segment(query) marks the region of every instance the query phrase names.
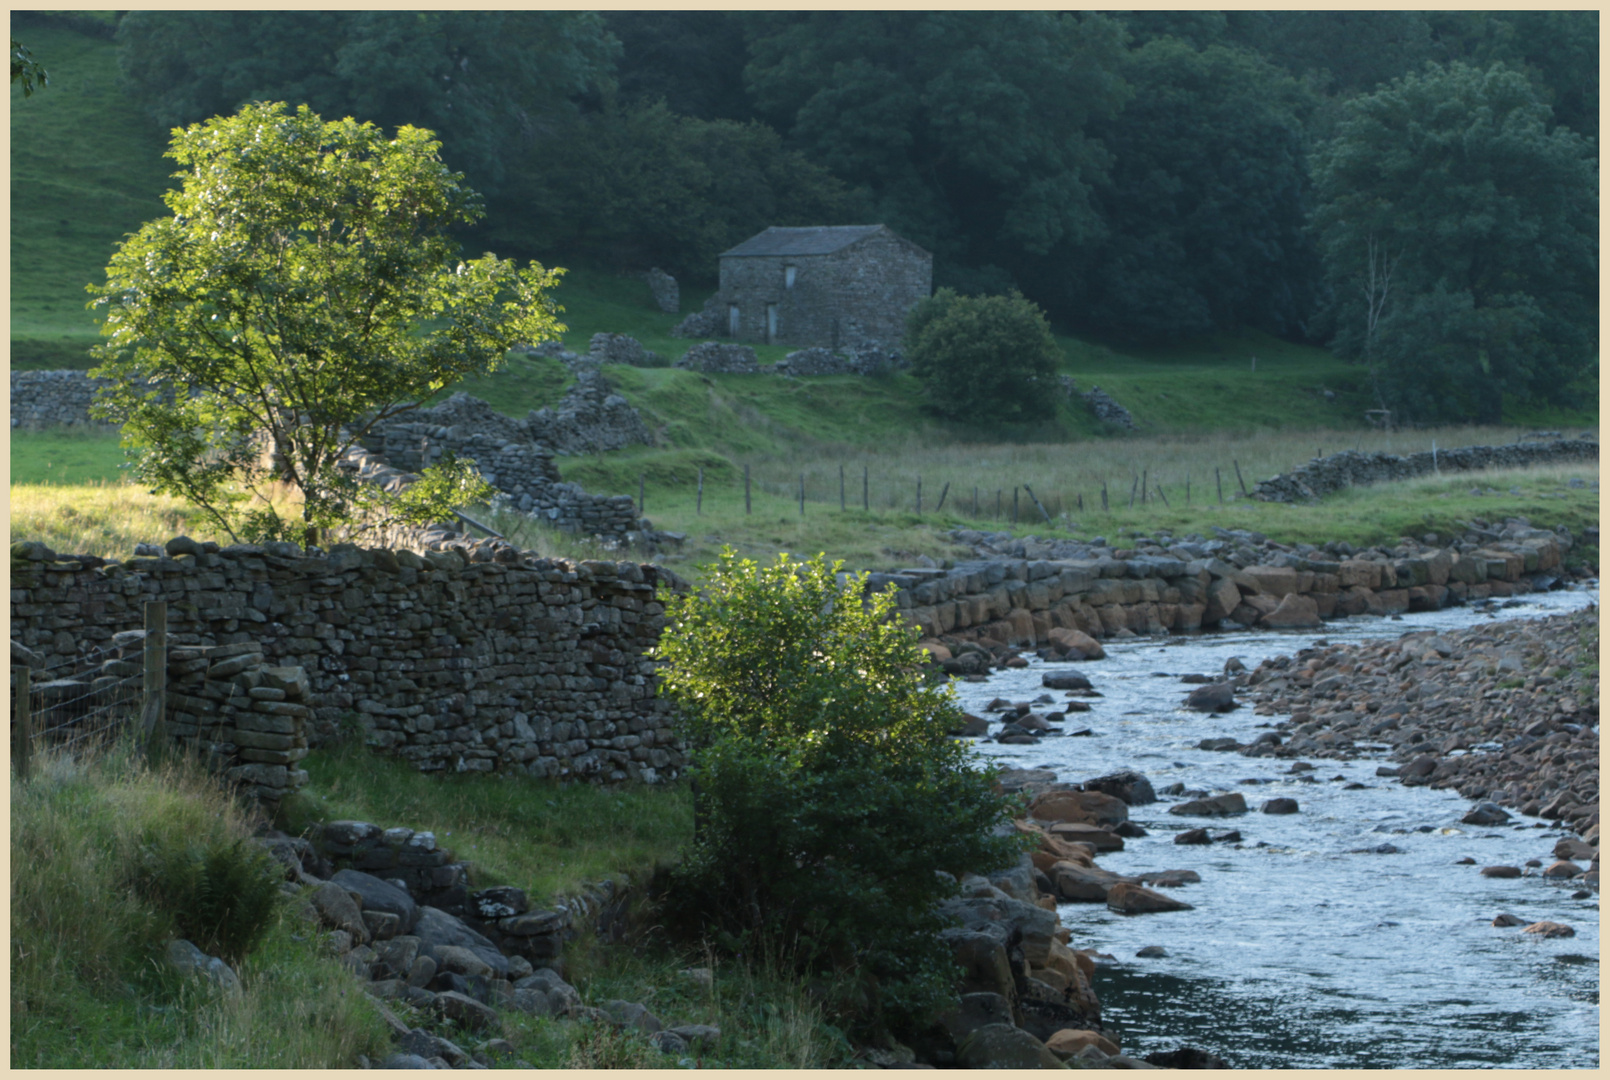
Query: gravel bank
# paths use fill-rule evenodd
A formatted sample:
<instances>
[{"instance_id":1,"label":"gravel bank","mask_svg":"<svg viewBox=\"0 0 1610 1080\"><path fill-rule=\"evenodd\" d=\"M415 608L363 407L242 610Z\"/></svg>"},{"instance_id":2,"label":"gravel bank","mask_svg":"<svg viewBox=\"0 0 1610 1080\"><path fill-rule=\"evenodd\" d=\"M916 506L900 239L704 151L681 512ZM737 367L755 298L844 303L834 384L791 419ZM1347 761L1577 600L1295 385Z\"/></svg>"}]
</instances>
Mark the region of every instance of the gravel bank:
<instances>
[{"instance_id":1,"label":"gravel bank","mask_svg":"<svg viewBox=\"0 0 1610 1080\"><path fill-rule=\"evenodd\" d=\"M1338 646L1321 645L1268 659L1235 679L1243 702L1254 703L1259 714L1290 714L1254 745L1232 747L1247 755L1286 758L1349 758L1364 750L1389 748L1392 759L1404 763L1393 772L1403 783L1455 789L1465 798L1492 802L1564 823L1591 843L1597 843L1599 802L1598 733L1597 607L1575 613L1534 620L1496 621L1454 632L1412 632L1397 639Z\"/></svg>"}]
</instances>

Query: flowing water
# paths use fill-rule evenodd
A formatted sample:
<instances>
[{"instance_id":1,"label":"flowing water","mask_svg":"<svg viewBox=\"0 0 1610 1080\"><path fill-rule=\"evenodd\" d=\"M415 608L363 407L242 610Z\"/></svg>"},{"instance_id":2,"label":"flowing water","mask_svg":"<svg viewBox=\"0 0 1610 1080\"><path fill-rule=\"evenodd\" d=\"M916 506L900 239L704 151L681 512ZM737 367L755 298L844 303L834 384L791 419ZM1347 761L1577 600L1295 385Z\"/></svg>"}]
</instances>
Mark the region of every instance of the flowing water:
<instances>
[{"instance_id":1,"label":"flowing water","mask_svg":"<svg viewBox=\"0 0 1610 1080\"><path fill-rule=\"evenodd\" d=\"M1459 824L1471 804L1452 791L1405 787L1375 775L1385 750L1345 762L1316 758L1308 783L1289 772L1290 761L1197 750L1201 739L1226 735L1246 744L1282 716L1256 716L1249 707L1218 716L1183 710L1184 673L1218 674L1233 655L1252 668L1266 656L1295 652L1321 637L1332 644L1474 625L1490 616L1459 608L1387 619L1339 619L1314 632L1239 632L1110 643L1106 660L1004 671L981 683L958 683L962 707L979 715L994 697L1024 702L1045 694L1040 677L1049 671L1080 671L1102 692L1089 713L1069 713L1064 731L1092 730L1090 737L1051 737L1032 747L981 743L982 754L1014 767L1049 767L1073 783L1120 769L1139 770L1158 789L1181 780L1188 788L1242 791L1252 812L1233 818L1184 818L1166 813L1172 799L1131 809L1131 818L1150 833L1098 858L1100 867L1125 874L1172 869L1195 869L1203 880L1165 892L1194 905L1193 910L1123 917L1100 904L1064 903L1058 908L1075 946L1111 954L1093 980L1106 1023L1122 1031L1125 1052L1137 1055L1189 1045L1213 1051L1237 1067L1342 1068L1442 1067L1593 1068L1598 1067L1598 895L1573 901L1578 884L1480 877L1481 866L1553 860L1552 847L1563 831L1522 815L1497 828ZM1525 596L1495 612L1505 619L1569 612L1598 601L1596 587ZM1571 924L1577 936L1550 940L1490 925L1499 912ZM1241 831L1241 844L1175 846L1174 834L1198 826ZM1299 814L1261 815L1262 802L1279 795L1297 799ZM1166 958L1138 959L1139 948L1163 946ZM1360 853L1387 844L1397 853Z\"/></svg>"}]
</instances>

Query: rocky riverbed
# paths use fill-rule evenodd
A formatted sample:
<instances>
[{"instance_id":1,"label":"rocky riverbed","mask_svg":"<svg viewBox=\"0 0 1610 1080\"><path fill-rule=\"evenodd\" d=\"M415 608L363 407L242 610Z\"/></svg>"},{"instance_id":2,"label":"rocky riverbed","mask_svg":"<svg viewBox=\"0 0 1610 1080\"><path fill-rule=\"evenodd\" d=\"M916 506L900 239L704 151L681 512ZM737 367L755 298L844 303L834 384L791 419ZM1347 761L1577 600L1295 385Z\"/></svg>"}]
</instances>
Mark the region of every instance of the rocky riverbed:
<instances>
[{"instance_id":1,"label":"rocky riverbed","mask_svg":"<svg viewBox=\"0 0 1610 1080\"><path fill-rule=\"evenodd\" d=\"M1564 822L1591 843L1597 841L1599 800L1598 608L1536 620L1495 620L1458 631L1414 631L1396 639L1333 646L1319 645L1267 659L1234 680L1259 713L1289 715L1253 745L1236 748L1251 756L1341 758L1384 747L1404 766L1380 770L1406 784L1456 789L1464 798L1516 808L1523 814Z\"/></svg>"}]
</instances>

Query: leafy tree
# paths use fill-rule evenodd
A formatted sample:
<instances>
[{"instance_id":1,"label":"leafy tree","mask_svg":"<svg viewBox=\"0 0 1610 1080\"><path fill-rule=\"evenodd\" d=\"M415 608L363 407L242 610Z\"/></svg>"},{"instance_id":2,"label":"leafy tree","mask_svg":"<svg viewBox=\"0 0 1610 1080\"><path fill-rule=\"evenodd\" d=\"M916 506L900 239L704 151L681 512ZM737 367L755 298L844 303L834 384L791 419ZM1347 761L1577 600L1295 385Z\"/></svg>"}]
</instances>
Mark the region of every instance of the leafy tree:
<instances>
[{"instance_id":1,"label":"leafy tree","mask_svg":"<svg viewBox=\"0 0 1610 1080\"><path fill-rule=\"evenodd\" d=\"M1305 234L1309 200L1304 123L1314 99L1301 85L1252 53L1217 45L1199 51L1179 39L1163 37L1133 52L1122 71L1135 94L1118 116L1090 127L1114 155L1109 178L1098 186L1096 200L1106 228L1101 238L1057 254L1042 276L1063 283L1056 306L1070 322L1102 334L1145 339L1172 338L1251 325L1278 334L1299 333L1314 304L1319 268Z\"/></svg>"},{"instance_id":2,"label":"leafy tree","mask_svg":"<svg viewBox=\"0 0 1610 1080\"><path fill-rule=\"evenodd\" d=\"M1047 417L1053 412L1051 385L1061 354L1042 311L1020 294L966 297L944 287L914 308L908 317L905 347L915 375L924 380L929 401L943 416L981 420L1027 421Z\"/></svg>"},{"instance_id":3,"label":"leafy tree","mask_svg":"<svg viewBox=\"0 0 1610 1080\"><path fill-rule=\"evenodd\" d=\"M1403 419L1501 421L1504 396L1564 402L1574 378L1592 366L1596 347L1597 175L1591 144L1566 128L1548 128L1548 110L1524 75L1498 64L1485 70L1457 63L1424 70L1347 104L1337 134L1315 154L1316 222L1332 296L1329 312L1338 351L1369 360L1380 398Z\"/></svg>"},{"instance_id":4,"label":"leafy tree","mask_svg":"<svg viewBox=\"0 0 1610 1080\"><path fill-rule=\"evenodd\" d=\"M620 94L625 101L649 103L662 99L674 113L702 120L730 120L745 122L756 118L744 84L744 68L748 58L745 36L745 13L732 11L616 10L603 13L605 24L622 45L617 75Z\"/></svg>"},{"instance_id":5,"label":"leafy tree","mask_svg":"<svg viewBox=\"0 0 1610 1080\"><path fill-rule=\"evenodd\" d=\"M1553 108L1552 121L1593 139L1598 133L1599 12L1591 9L1570 11L1552 10L1480 11L1441 10L1428 12L1437 59L1464 62L1483 68L1499 61L1526 74L1543 100Z\"/></svg>"},{"instance_id":6,"label":"leafy tree","mask_svg":"<svg viewBox=\"0 0 1610 1080\"><path fill-rule=\"evenodd\" d=\"M388 140L378 128L349 119L326 124L312 110L275 103L246 106L236 115L175 131L168 155L184 166L182 188L164 196L174 216L149 222L120 245L107 268L107 283L88 289L105 313L98 374L113 381L96 407L101 418L121 424L137 477L159 491L186 497L233 536L283 538L294 530L271 506L246 501L276 479L289 483L303 497L297 532L305 544L354 517L377 512L402 521L431 521L486 488L463 464L439 467L400 499L360 483L338 463L373 428L461 378L490 372L514 342L538 340L561 329L547 295L560 271L517 267L492 255L461 263L445 230L479 215L479 198L442 164L430 132L405 126Z\"/></svg>"},{"instance_id":7,"label":"leafy tree","mask_svg":"<svg viewBox=\"0 0 1610 1080\"><path fill-rule=\"evenodd\" d=\"M1229 12L1230 40L1243 44L1293 76L1307 79L1323 92L1346 96L1374 89L1381 84L1415 70L1435 53L1428 13L1417 11L1313 10L1249 11Z\"/></svg>"},{"instance_id":8,"label":"leafy tree","mask_svg":"<svg viewBox=\"0 0 1610 1080\"><path fill-rule=\"evenodd\" d=\"M960 715L948 688L923 685L915 632L895 618L892 590L863 599L865 575L845 575L821 556L801 564L782 554L770 567L740 559L728 548L710 571L701 590L672 599L657 657L666 662L661 685L680 708L694 763L697 835L671 881L665 912L676 924L746 950L779 945L807 970L831 972L864 991L865 1001L847 1002L857 1023L901 1025L918 1019L951 992L956 974L933 904L945 894L934 872L987 871L1010 863L1018 850L1013 839L992 834L1008 818L1008 806L959 742L946 737Z\"/></svg>"},{"instance_id":9,"label":"leafy tree","mask_svg":"<svg viewBox=\"0 0 1610 1080\"><path fill-rule=\"evenodd\" d=\"M503 184L511 160L547 129L573 112L572 100L608 86L618 46L596 13L547 11L134 11L119 26L120 63L137 100L163 125L189 124L261 99L304 103L322 114L348 115L387 127L413 124L440 132L444 156L489 193Z\"/></svg>"},{"instance_id":10,"label":"leafy tree","mask_svg":"<svg viewBox=\"0 0 1610 1080\"><path fill-rule=\"evenodd\" d=\"M713 276L720 252L770 225L807 225L864 218L865 195L852 191L817 164L784 147L778 135L764 124L682 117L658 102L646 105L608 105L600 112L581 118L533 152L527 166L496 203L498 214L487 235L523 251L563 250L618 265L641 267L657 265L681 276L703 279Z\"/></svg>"},{"instance_id":11,"label":"leafy tree","mask_svg":"<svg viewBox=\"0 0 1610 1080\"><path fill-rule=\"evenodd\" d=\"M1117 73L1125 30L1119 23L1094 13L1008 12L816 11L755 16L751 24L749 86L758 111L796 146L849 184L866 186L873 194L875 218L934 252L942 278L949 264L996 267L1014 277L1061 243L1083 240L1100 229L1090 189L1107 165L1107 154L1085 131L1091 120L1116 113L1127 91Z\"/></svg>"},{"instance_id":12,"label":"leafy tree","mask_svg":"<svg viewBox=\"0 0 1610 1080\"><path fill-rule=\"evenodd\" d=\"M37 61L33 59L29 50L15 39L11 39L11 75L10 80L13 85L19 84L24 97L28 97L38 90L49 84L48 73Z\"/></svg>"}]
</instances>

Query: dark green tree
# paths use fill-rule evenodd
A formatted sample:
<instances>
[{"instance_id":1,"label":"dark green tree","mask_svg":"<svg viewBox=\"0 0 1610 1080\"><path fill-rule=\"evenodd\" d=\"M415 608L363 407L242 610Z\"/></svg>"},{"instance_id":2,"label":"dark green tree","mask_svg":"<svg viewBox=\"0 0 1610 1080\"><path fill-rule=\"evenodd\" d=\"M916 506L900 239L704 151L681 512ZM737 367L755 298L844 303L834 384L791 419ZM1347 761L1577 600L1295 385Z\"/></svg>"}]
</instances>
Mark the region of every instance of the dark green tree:
<instances>
[{"instance_id":1,"label":"dark green tree","mask_svg":"<svg viewBox=\"0 0 1610 1080\"><path fill-rule=\"evenodd\" d=\"M504 182L508 167L542 132L574 111L573 101L609 85L618 47L596 13L547 11L240 11L130 11L118 28L121 67L136 98L164 126L194 123L256 100L283 100L306 105L325 115L350 116L387 127L408 125L439 131L445 159L468 174L479 189L491 192Z\"/></svg>"},{"instance_id":2,"label":"dark green tree","mask_svg":"<svg viewBox=\"0 0 1610 1080\"><path fill-rule=\"evenodd\" d=\"M915 307L908 317L905 346L914 374L924 381L928 400L942 416L986 422L1003 421L1030 421L1049 417L1054 411L1053 383L1061 354L1042 311L1020 294L980 296L965 296L943 287Z\"/></svg>"},{"instance_id":3,"label":"dark green tree","mask_svg":"<svg viewBox=\"0 0 1610 1080\"><path fill-rule=\"evenodd\" d=\"M1070 323L1102 334L1140 339L1162 339L1251 326L1281 335L1299 335L1315 301L1319 265L1305 233L1308 202L1305 119L1315 102L1301 84L1251 53L1218 45L1199 50L1178 39L1163 36L1133 52L1122 71L1135 94L1118 117L1091 125L1113 155L1109 177L1099 185L1096 199L1105 227L1100 239L1062 251L1044 267L1044 278L1061 282L1056 309Z\"/></svg>"},{"instance_id":4,"label":"dark green tree","mask_svg":"<svg viewBox=\"0 0 1610 1080\"><path fill-rule=\"evenodd\" d=\"M644 268L655 264L682 277L704 281L715 274L718 253L771 225L802 225L861 220L868 214L864 193L852 191L817 164L786 148L776 133L761 123L698 119L676 114L662 103L622 105L611 102L601 111L577 119L538 148L494 204L495 219L483 234L502 247L529 252L558 251L618 266Z\"/></svg>"},{"instance_id":5,"label":"dark green tree","mask_svg":"<svg viewBox=\"0 0 1610 1080\"><path fill-rule=\"evenodd\" d=\"M1599 90L1599 12L1595 10L1562 11L1554 10L1475 11L1442 10L1425 13L1433 34L1435 58L1446 61L1460 60L1483 68L1499 61L1525 73L1553 111L1552 120L1588 137L1597 138Z\"/></svg>"},{"instance_id":6,"label":"dark green tree","mask_svg":"<svg viewBox=\"0 0 1610 1080\"><path fill-rule=\"evenodd\" d=\"M664 913L671 924L757 956L775 948L808 972L828 974L849 1000L830 1001L859 1029L916 1023L952 993L958 970L933 904L945 894L935 872L986 872L1011 864L1020 848L1012 838L994 835L1011 810L967 748L948 736L961 715L948 688L924 684L915 631L895 616L893 590L865 597L865 575L844 574L820 556L802 564L782 555L769 567L738 558L728 548L696 590L671 600L656 658L666 662L661 686L679 708L694 767L697 831L692 846L672 873Z\"/></svg>"},{"instance_id":7,"label":"dark green tree","mask_svg":"<svg viewBox=\"0 0 1610 1080\"><path fill-rule=\"evenodd\" d=\"M1116 113L1126 93L1118 72L1125 30L1113 20L1091 13L824 11L757 16L751 24L749 86L757 108L789 141L846 182L871 189L875 218L934 252L942 275L947 264L997 267L1015 277L1030 259L1100 230L1090 191L1108 162L1106 152L1085 134L1090 120Z\"/></svg>"},{"instance_id":8,"label":"dark green tree","mask_svg":"<svg viewBox=\"0 0 1610 1080\"><path fill-rule=\"evenodd\" d=\"M97 417L121 425L137 478L159 492L185 497L231 535L316 542L335 526L435 521L489 489L462 464L436 467L399 497L359 481L339 463L369 430L464 377L490 373L514 343L538 341L561 330L548 295L559 273L535 266L522 270L493 256L462 262L446 230L479 214L478 197L440 159L430 132L405 126L392 137L351 119L327 124L308 109L258 103L232 116L175 131L169 155L183 167L183 187L164 196L173 216L149 222L119 245L108 267L106 285L88 287L105 319L96 374L111 380L95 407ZM300 498L299 521L288 521L264 494L273 482L287 482Z\"/></svg>"},{"instance_id":9,"label":"dark green tree","mask_svg":"<svg viewBox=\"0 0 1610 1080\"><path fill-rule=\"evenodd\" d=\"M1457 63L1409 76L1347 104L1336 135L1315 153L1316 223L1330 288L1335 348L1369 363L1381 400L1402 419L1501 422L1504 398L1564 402L1575 380L1597 361L1597 168L1591 143L1565 128L1548 126L1549 111L1525 76L1501 65L1483 69Z\"/></svg>"},{"instance_id":10,"label":"dark green tree","mask_svg":"<svg viewBox=\"0 0 1610 1080\"><path fill-rule=\"evenodd\" d=\"M646 104L662 99L672 112L697 119L748 121L756 118L743 79L748 56L745 33L746 13L733 11L616 10L603 13L606 26L622 45L617 69L617 81L623 101Z\"/></svg>"}]
</instances>

